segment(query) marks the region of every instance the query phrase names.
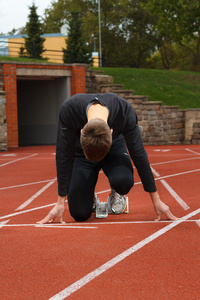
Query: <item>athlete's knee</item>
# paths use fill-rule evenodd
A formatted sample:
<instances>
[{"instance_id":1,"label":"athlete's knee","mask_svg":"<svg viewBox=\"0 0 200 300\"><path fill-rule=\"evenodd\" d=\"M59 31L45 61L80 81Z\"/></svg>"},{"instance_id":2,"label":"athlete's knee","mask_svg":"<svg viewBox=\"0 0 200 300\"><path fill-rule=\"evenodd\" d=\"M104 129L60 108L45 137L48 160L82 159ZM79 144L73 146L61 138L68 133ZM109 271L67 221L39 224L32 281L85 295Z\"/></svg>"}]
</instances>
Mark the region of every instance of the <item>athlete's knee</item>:
<instances>
[{"instance_id":1,"label":"athlete's knee","mask_svg":"<svg viewBox=\"0 0 200 300\"><path fill-rule=\"evenodd\" d=\"M134 185L134 181L133 178L128 177L118 178L120 177L116 178L110 181L110 184L112 188L116 190L116 192L122 195L124 195L128 193L133 186Z\"/></svg>"},{"instance_id":2,"label":"athlete's knee","mask_svg":"<svg viewBox=\"0 0 200 300\"><path fill-rule=\"evenodd\" d=\"M75 221L79 222L83 222L89 219L91 215L91 212L81 209L81 210L79 209L75 209L77 210L70 210L70 213L72 217L73 217Z\"/></svg>"}]
</instances>

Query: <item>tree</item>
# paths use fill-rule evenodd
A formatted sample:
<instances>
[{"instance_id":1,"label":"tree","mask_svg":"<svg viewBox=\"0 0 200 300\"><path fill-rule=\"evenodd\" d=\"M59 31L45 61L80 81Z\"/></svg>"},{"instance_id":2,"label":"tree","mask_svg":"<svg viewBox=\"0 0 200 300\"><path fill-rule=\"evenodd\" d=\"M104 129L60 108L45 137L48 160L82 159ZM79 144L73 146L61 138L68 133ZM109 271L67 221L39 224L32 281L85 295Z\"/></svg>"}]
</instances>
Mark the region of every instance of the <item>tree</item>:
<instances>
[{"instance_id":1,"label":"tree","mask_svg":"<svg viewBox=\"0 0 200 300\"><path fill-rule=\"evenodd\" d=\"M200 64L200 0L194 0L193 1L187 0L176 0L178 1L170 0L159 0L155 1L153 0L149 0L147 4L143 7L153 15L158 15L158 20L156 26L160 36L164 43L166 39L178 44L190 52L193 58L193 70L197 70L197 69ZM190 44L194 45L195 43L195 48L190 46Z\"/></svg>"},{"instance_id":2,"label":"tree","mask_svg":"<svg viewBox=\"0 0 200 300\"><path fill-rule=\"evenodd\" d=\"M142 8L142 4L146 3L148 0L128 0L124 9L126 9L126 14L123 20L123 30L126 37L127 43L128 57L130 65L137 67L145 67L147 59L151 56L154 51L157 44L157 33L153 30L153 26L156 22L156 17L151 15L146 11Z\"/></svg>"},{"instance_id":3,"label":"tree","mask_svg":"<svg viewBox=\"0 0 200 300\"><path fill-rule=\"evenodd\" d=\"M39 20L39 16L37 14L37 8L34 3L33 3L31 7L29 7L30 11L29 17L28 15L29 20L26 25L26 31L28 35L27 39L25 36L25 47L28 55L32 57L33 58L40 59L42 58L42 54L45 50L43 44L45 40L45 39L41 37L42 33L41 24Z\"/></svg>"},{"instance_id":4,"label":"tree","mask_svg":"<svg viewBox=\"0 0 200 300\"><path fill-rule=\"evenodd\" d=\"M148 0L101 0L101 31L103 63L107 61L108 65L121 66L145 66L146 60L154 50L156 42L156 35L152 29L151 22L154 22L155 17L150 16L150 14L141 8L140 2L144 3ZM79 15L83 21L83 30L85 38L89 45L90 52L93 52L94 38L96 38L96 49L99 50L99 33L98 10L98 0L58 0L53 2L51 8L45 10L45 16L43 26L45 32L59 32L62 25L67 24L70 18L70 12L75 9L79 11Z\"/></svg>"},{"instance_id":5,"label":"tree","mask_svg":"<svg viewBox=\"0 0 200 300\"><path fill-rule=\"evenodd\" d=\"M66 38L67 49L63 49L63 59L64 63L84 63L88 64L90 63L91 55L89 52L83 32L82 23L82 19L81 19L78 11L72 11L71 14L71 19L69 23L69 31L67 39Z\"/></svg>"}]
</instances>

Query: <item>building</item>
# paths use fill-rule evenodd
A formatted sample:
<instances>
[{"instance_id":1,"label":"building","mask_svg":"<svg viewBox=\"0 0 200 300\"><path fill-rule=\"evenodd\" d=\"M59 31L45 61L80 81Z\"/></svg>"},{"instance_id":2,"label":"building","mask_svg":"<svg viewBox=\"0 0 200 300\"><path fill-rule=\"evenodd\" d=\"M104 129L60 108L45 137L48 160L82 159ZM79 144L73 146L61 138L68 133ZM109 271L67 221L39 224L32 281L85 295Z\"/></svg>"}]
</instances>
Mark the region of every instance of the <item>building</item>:
<instances>
[{"instance_id":1,"label":"building","mask_svg":"<svg viewBox=\"0 0 200 300\"><path fill-rule=\"evenodd\" d=\"M45 38L44 47L46 51L42 54L43 58L48 58L48 62L59 63L63 63L63 53L62 49L67 47L66 46L66 41L67 36L62 34L63 33L54 33L50 34L45 34L41 37ZM27 37L27 35L8 35L6 36L0 36L0 56L4 56L19 57L20 49L20 48L24 46L25 42L24 36L25 37ZM93 60L93 64L94 68L99 66L99 61L98 52L93 52L92 55Z\"/></svg>"},{"instance_id":2,"label":"building","mask_svg":"<svg viewBox=\"0 0 200 300\"><path fill-rule=\"evenodd\" d=\"M63 63L63 54L62 49L67 47L66 46L66 42L65 41L67 37L63 35L60 33L56 33L52 34L45 34L41 37L45 38L44 47L46 50L43 54L43 58L47 57L49 62L59 63ZM19 57L20 49L20 48L24 46L25 41L24 37L27 37L27 35L9 35L5 36L0 36L0 55L3 56Z\"/></svg>"}]
</instances>

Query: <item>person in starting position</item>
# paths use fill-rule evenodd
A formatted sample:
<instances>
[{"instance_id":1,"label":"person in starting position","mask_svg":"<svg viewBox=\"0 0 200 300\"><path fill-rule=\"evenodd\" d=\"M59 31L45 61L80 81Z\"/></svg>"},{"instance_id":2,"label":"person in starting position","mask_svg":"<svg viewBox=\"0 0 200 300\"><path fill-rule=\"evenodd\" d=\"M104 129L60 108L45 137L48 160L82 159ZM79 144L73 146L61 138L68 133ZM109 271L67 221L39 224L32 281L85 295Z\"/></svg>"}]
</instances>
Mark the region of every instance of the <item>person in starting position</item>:
<instances>
[{"instance_id":1,"label":"person in starting position","mask_svg":"<svg viewBox=\"0 0 200 300\"><path fill-rule=\"evenodd\" d=\"M56 157L58 192L58 199L56 204L46 217L37 223L42 224L52 222L57 216L62 224L63 220L64 204L67 196L70 215L78 222L86 221L91 215L94 210L96 198L95 195L95 188L98 178L99 171L102 169L109 181L111 191L109 199L110 207L110 211L115 214L119 214L124 210L126 203L126 196L134 184L132 161L135 166L141 179L145 191L149 193L151 199L157 216L156 220L160 220L163 212L169 220L177 220L165 203L161 201L155 183L146 152L144 148L139 129L136 113L131 104L119 96L113 93L101 93L99 94L78 94L71 97L64 102L60 110L58 128L56 147Z\"/></svg>"}]
</instances>

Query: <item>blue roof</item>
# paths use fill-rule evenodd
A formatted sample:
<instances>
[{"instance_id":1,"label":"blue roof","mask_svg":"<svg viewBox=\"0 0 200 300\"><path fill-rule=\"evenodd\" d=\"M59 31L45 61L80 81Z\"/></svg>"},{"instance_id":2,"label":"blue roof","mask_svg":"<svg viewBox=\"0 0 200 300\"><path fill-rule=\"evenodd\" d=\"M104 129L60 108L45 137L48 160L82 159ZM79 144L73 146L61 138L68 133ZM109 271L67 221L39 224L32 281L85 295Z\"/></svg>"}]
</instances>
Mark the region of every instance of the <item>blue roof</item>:
<instances>
[{"instance_id":1,"label":"blue roof","mask_svg":"<svg viewBox=\"0 0 200 300\"><path fill-rule=\"evenodd\" d=\"M15 39L26 37L28 37L28 35L26 34L19 34L15 35L0 35L0 38ZM60 33L46 33L48 34L43 34L42 37L64 37L67 35L63 35Z\"/></svg>"}]
</instances>

